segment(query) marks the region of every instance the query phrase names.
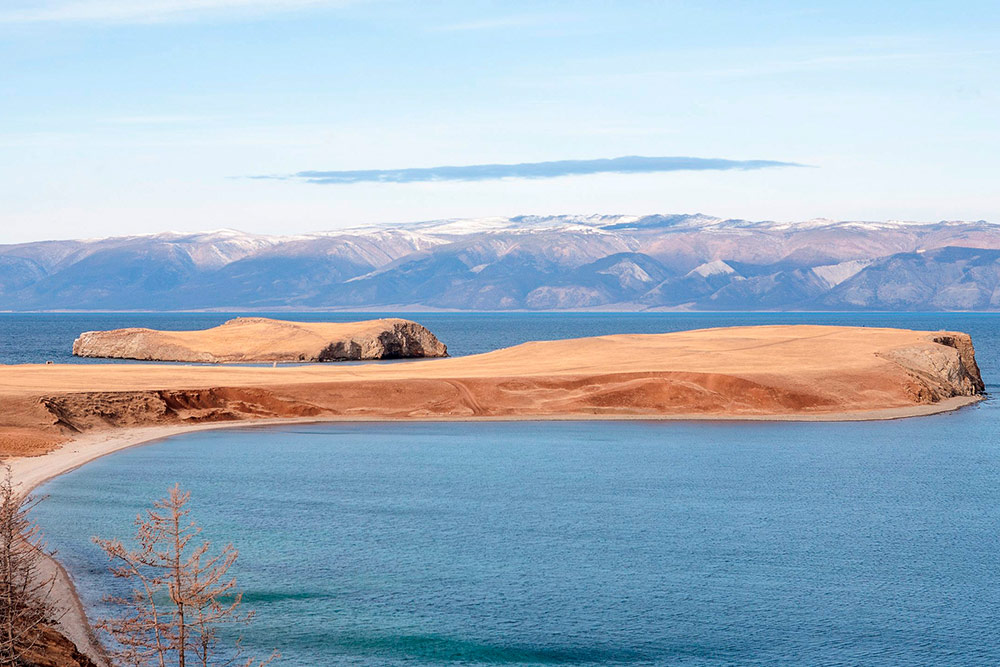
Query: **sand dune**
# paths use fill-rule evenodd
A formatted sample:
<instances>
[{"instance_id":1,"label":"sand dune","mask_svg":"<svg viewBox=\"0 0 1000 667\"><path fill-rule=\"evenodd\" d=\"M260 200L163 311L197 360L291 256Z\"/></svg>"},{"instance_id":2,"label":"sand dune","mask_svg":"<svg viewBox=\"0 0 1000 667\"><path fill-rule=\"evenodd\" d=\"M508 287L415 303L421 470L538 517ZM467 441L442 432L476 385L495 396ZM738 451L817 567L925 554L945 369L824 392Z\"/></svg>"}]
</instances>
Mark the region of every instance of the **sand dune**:
<instances>
[{"instance_id":1,"label":"sand dune","mask_svg":"<svg viewBox=\"0 0 1000 667\"><path fill-rule=\"evenodd\" d=\"M316 365L279 368L160 365L29 365L0 367L0 452L17 455L43 451L76 432L105 428L287 417L421 419L608 417L819 418L934 405L950 397L976 395L983 387L969 336L959 333L825 326L767 326L714 329L655 335L625 335L531 343L474 356L393 363L344 366Z\"/></svg>"}]
</instances>

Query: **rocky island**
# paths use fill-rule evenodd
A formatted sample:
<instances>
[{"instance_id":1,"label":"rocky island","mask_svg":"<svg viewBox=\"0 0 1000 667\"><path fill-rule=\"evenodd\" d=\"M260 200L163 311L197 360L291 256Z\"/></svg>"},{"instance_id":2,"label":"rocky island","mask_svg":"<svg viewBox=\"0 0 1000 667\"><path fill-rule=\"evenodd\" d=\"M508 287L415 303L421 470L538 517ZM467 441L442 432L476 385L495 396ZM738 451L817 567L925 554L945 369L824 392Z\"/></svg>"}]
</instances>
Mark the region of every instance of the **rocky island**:
<instances>
[{"instance_id":1,"label":"rocky island","mask_svg":"<svg viewBox=\"0 0 1000 667\"><path fill-rule=\"evenodd\" d=\"M440 357L447 356L447 348L434 334L418 323L397 318L341 323L317 322L296 322L256 317L240 317L208 330L180 331L162 331L144 328L83 332L73 343L73 354L82 357L112 358L157 361L216 363L291 362L318 362Z\"/></svg>"}]
</instances>

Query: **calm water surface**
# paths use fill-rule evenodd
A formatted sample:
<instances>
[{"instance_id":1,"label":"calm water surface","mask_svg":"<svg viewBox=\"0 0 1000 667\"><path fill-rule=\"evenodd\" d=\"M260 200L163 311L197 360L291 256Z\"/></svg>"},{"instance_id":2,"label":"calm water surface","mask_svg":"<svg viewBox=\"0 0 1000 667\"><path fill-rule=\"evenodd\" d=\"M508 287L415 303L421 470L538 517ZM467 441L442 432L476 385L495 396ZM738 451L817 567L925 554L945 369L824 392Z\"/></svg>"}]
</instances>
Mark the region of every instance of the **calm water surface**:
<instances>
[{"instance_id":1,"label":"calm water surface","mask_svg":"<svg viewBox=\"0 0 1000 667\"><path fill-rule=\"evenodd\" d=\"M238 316L262 316L293 320L342 322L383 317L402 317L415 320L426 326L445 342L453 356L475 354L534 340L546 340L623 333L660 333L710 327L764 324L820 324L893 327L933 330L944 328L957 329L973 334L978 344L983 336L995 337L1000 323L1000 313L977 314L957 313L396 313L328 313L261 312L247 313L0 313L0 364L57 362L62 363L110 363L106 360L75 358L71 354L73 340L83 331L131 327L184 330L212 327ZM142 363L116 360L112 363Z\"/></svg>"},{"instance_id":2,"label":"calm water surface","mask_svg":"<svg viewBox=\"0 0 1000 667\"><path fill-rule=\"evenodd\" d=\"M111 584L90 536L128 536L135 514L176 480L193 491L193 507L208 536L235 543L242 551L236 574L258 616L245 642L262 655L278 647L284 665L483 664L997 664L1000 656L1000 409L993 400L952 414L882 423L807 424L639 422L332 424L195 433L111 455L48 483L37 518L72 572L93 615L104 613L99 599ZM459 354L532 338L794 320L965 330L973 335L988 384L999 375L998 316L976 315L784 315L528 316L520 315L440 316L459 332ZM419 318L449 342L443 329Z\"/></svg>"}]
</instances>

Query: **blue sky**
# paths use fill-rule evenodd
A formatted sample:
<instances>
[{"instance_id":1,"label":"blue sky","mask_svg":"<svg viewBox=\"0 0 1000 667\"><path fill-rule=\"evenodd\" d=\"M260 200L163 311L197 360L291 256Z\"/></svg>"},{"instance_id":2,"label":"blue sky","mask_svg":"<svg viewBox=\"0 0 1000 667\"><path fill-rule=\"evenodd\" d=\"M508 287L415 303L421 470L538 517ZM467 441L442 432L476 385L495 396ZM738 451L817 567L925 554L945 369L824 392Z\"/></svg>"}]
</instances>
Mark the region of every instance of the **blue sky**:
<instances>
[{"instance_id":1,"label":"blue sky","mask_svg":"<svg viewBox=\"0 0 1000 667\"><path fill-rule=\"evenodd\" d=\"M228 227L263 233L293 233L380 222L516 214L697 212L755 219L987 219L1000 222L1000 2L716 2L710 1L518 2L354 0L3 0L0 14L0 242ZM292 176L306 172L393 172L465 165L510 165L617 158L625 156L790 162L809 166L580 173L543 178L313 179Z\"/></svg>"}]
</instances>

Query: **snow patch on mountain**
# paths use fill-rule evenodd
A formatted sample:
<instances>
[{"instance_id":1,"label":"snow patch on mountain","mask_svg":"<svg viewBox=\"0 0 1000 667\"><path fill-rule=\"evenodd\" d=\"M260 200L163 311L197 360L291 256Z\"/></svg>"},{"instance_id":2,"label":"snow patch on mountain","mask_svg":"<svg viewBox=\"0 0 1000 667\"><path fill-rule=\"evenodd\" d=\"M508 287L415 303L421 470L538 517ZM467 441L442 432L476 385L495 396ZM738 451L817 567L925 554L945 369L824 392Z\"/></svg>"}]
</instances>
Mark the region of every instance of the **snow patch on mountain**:
<instances>
[{"instance_id":1,"label":"snow patch on mountain","mask_svg":"<svg viewBox=\"0 0 1000 667\"><path fill-rule=\"evenodd\" d=\"M853 260L836 264L812 267L812 271L821 278L831 287L838 285L855 275L871 264L873 260L864 259L862 260Z\"/></svg>"},{"instance_id":2,"label":"snow patch on mountain","mask_svg":"<svg viewBox=\"0 0 1000 667\"><path fill-rule=\"evenodd\" d=\"M656 282L644 269L634 262L630 261L621 261L597 273L602 274L615 276L623 287L628 287L633 288L637 286Z\"/></svg>"},{"instance_id":3,"label":"snow patch on mountain","mask_svg":"<svg viewBox=\"0 0 1000 667\"><path fill-rule=\"evenodd\" d=\"M720 275L737 274L736 270L732 268L729 264L721 260L716 260L704 263L696 267L687 273L686 277L697 275L706 278L715 275Z\"/></svg>"}]
</instances>

